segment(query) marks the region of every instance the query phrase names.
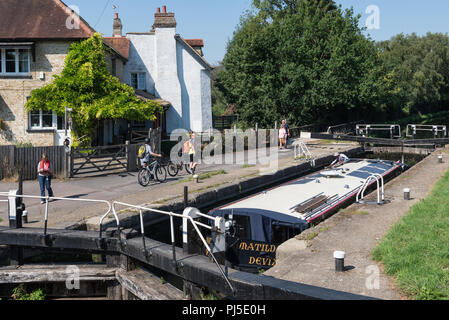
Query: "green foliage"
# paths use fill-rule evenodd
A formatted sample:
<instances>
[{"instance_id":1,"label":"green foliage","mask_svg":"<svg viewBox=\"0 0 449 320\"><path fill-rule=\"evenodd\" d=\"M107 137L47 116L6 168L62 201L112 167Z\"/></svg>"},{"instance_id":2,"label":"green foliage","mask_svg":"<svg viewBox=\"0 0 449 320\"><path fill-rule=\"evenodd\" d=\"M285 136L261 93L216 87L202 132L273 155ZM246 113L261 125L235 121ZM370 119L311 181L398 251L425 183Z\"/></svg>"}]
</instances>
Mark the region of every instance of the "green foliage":
<instances>
[{"instance_id":1,"label":"green foliage","mask_svg":"<svg viewBox=\"0 0 449 320\"><path fill-rule=\"evenodd\" d=\"M86 145L90 143L92 133L99 120L110 119L122 119L142 121L147 120L155 120L155 112L162 112L162 108L157 102L144 102L136 97L133 89L127 85L122 83L108 72L106 58L107 52L101 35L97 33L85 41L73 43L66 58L64 69L60 75L56 75L52 83L42 88L33 90L30 98L25 106L27 110L38 110L55 111L58 116L64 116L66 106L72 108L73 130L72 130L75 146L79 144Z\"/></svg>"},{"instance_id":2,"label":"green foliage","mask_svg":"<svg viewBox=\"0 0 449 320\"><path fill-rule=\"evenodd\" d=\"M18 148L22 148L33 147L33 144L31 142L17 141L16 140L15 145Z\"/></svg>"},{"instance_id":3,"label":"green foliage","mask_svg":"<svg viewBox=\"0 0 449 320\"><path fill-rule=\"evenodd\" d=\"M215 67L211 74L211 91L212 109L213 115L218 116L220 116L224 114L227 109L227 105L225 96L224 96L222 88L219 85L216 78L217 78L217 74L223 70L223 65L218 65L220 66Z\"/></svg>"},{"instance_id":4,"label":"green foliage","mask_svg":"<svg viewBox=\"0 0 449 320\"><path fill-rule=\"evenodd\" d=\"M414 33L410 35L399 34L388 41L381 42L377 45L381 51L381 56L387 76L392 86L391 88L389 101L390 109L402 112L406 115L415 115L418 113L432 113L446 110L449 103L449 35L437 33L435 34L429 33L421 38Z\"/></svg>"},{"instance_id":5,"label":"green foliage","mask_svg":"<svg viewBox=\"0 0 449 320\"><path fill-rule=\"evenodd\" d=\"M402 290L409 298L422 300L449 299L449 254L446 246L449 241L449 208L448 204L449 192L449 170L441 180L437 183L429 196L413 206L407 214L396 224L392 228L379 245L373 250L372 255L375 260L380 261L384 264L386 273L395 277L397 283Z\"/></svg>"},{"instance_id":6,"label":"green foliage","mask_svg":"<svg viewBox=\"0 0 449 320\"><path fill-rule=\"evenodd\" d=\"M387 82L382 75L383 70L378 52L373 41L365 37L359 27L359 16L354 16L353 10L343 10L332 1L304 0L260 0L254 2L255 11L244 14L232 40L228 43L227 52L223 62L224 70L218 74L217 81L229 103L236 103L240 119L252 125L257 122L262 126L271 127L276 120L286 117L290 125L300 125L318 122L333 122L353 120L381 112L383 92L387 92Z\"/></svg>"},{"instance_id":7,"label":"green foliage","mask_svg":"<svg viewBox=\"0 0 449 320\"><path fill-rule=\"evenodd\" d=\"M29 294L27 293L23 287L24 286L20 286L13 289L12 299L16 300L45 300L45 296L42 290L38 289Z\"/></svg>"}]
</instances>

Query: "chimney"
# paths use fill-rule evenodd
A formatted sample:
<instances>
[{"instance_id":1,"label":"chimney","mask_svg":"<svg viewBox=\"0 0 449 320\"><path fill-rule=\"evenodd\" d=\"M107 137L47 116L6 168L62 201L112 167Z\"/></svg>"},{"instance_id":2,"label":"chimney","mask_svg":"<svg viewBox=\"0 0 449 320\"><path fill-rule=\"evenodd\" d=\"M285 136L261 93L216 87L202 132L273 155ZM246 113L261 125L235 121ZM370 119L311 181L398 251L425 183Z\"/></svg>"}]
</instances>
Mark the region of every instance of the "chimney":
<instances>
[{"instance_id":1,"label":"chimney","mask_svg":"<svg viewBox=\"0 0 449 320\"><path fill-rule=\"evenodd\" d=\"M113 25L113 37L122 37L122 23L118 15L118 13L115 13L115 17Z\"/></svg>"},{"instance_id":2,"label":"chimney","mask_svg":"<svg viewBox=\"0 0 449 320\"><path fill-rule=\"evenodd\" d=\"M164 5L162 8L162 13L160 9L161 8L157 8L157 12L155 14L155 20L152 29L153 32L156 28L176 28L177 23L176 22L174 13L167 12L167 7Z\"/></svg>"}]
</instances>

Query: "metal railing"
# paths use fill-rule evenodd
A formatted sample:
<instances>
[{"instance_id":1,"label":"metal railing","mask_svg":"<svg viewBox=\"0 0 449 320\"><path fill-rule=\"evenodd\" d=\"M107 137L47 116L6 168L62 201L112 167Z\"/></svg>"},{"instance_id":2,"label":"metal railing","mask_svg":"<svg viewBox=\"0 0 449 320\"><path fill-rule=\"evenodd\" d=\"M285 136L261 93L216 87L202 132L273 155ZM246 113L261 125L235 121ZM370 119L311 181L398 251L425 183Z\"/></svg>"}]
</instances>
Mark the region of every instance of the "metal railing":
<instances>
[{"instance_id":1,"label":"metal railing","mask_svg":"<svg viewBox=\"0 0 449 320\"><path fill-rule=\"evenodd\" d=\"M426 125L412 124L408 124L406 130L406 137L411 137L415 138L417 132L423 132L421 131L428 132L432 132L433 136L437 139L440 132L441 134L444 139L447 135L447 127L444 125Z\"/></svg>"},{"instance_id":2,"label":"metal railing","mask_svg":"<svg viewBox=\"0 0 449 320\"><path fill-rule=\"evenodd\" d=\"M374 180L376 181L377 187L377 204L381 204L383 203L385 199L384 186L384 180L382 175L378 174L373 174L367 178L364 182L356 196L356 202L359 203L364 199L364 194L366 190L370 184ZM380 196L380 188L382 193Z\"/></svg>"},{"instance_id":3,"label":"metal railing","mask_svg":"<svg viewBox=\"0 0 449 320\"><path fill-rule=\"evenodd\" d=\"M297 159L304 155L308 161L312 159L312 155L306 144L300 141L298 141L293 144L294 150L294 158Z\"/></svg>"},{"instance_id":4,"label":"metal railing","mask_svg":"<svg viewBox=\"0 0 449 320\"><path fill-rule=\"evenodd\" d=\"M356 135L361 136L368 136L370 132L377 131L381 131L388 132L390 133L390 137L391 139L396 138L401 138L402 136L401 127L400 125L392 124L357 124L356 127Z\"/></svg>"},{"instance_id":5,"label":"metal railing","mask_svg":"<svg viewBox=\"0 0 449 320\"><path fill-rule=\"evenodd\" d=\"M89 202L102 203L107 205L108 209L105 216L109 215L112 209L112 206L110 202L105 200L83 199L66 198L54 197L45 196L45 197L40 196L20 195L12 195L8 193L4 192L0 192L0 196L16 198L29 199L45 199L45 203L44 226L44 235L47 235L48 218L49 208L49 200L68 201ZM118 217L114 211L113 213L117 224L117 228L119 228L119 221Z\"/></svg>"},{"instance_id":6,"label":"metal railing","mask_svg":"<svg viewBox=\"0 0 449 320\"><path fill-rule=\"evenodd\" d=\"M212 231L221 232L217 228L194 220L192 217L185 215L139 206L133 205L126 203L115 201L111 203L106 200L80 199L54 197L44 196L46 197L25 195L11 195L10 193L0 192L0 197L31 199L45 199L45 213L44 218L45 222L44 227L44 236L47 236L47 232L49 207L49 200L73 201L103 203L107 205L108 209L104 215L100 218L100 239L102 238L103 220L112 213L117 223L118 236L120 239L120 224L116 208L117 205L125 206L129 208L134 208L139 210L141 231L143 248L144 252L147 253L145 239L145 234L143 218L143 211L147 211L170 216L170 229L174 264L176 265L175 235L174 230L174 223L173 218L176 217L184 219L191 222L192 225L205 247L210 254L214 262L233 293L235 293L235 289L234 289L225 273L216 259L210 247L199 229L199 227L205 228ZM214 217L198 212L197 215L215 221L222 218L218 217ZM2 202L7 202L10 200L0 200Z\"/></svg>"},{"instance_id":7,"label":"metal railing","mask_svg":"<svg viewBox=\"0 0 449 320\"><path fill-rule=\"evenodd\" d=\"M210 230L219 232L216 228L194 220L191 216L189 216L172 212L164 211L147 207L134 205L122 202L114 201L112 204L112 211L115 216L117 216L116 207L118 205L139 210L142 243L145 254L147 253L146 249L145 236L145 232L143 218L143 211L152 212L169 216L170 218L170 228L171 238L173 257L173 262L176 267L176 258L174 224L173 218L176 217L183 219L185 219L190 222L207 250L210 254L221 274L227 283L233 293L235 293L235 289L234 289L225 273L216 259L211 249L198 227L202 227ZM215 221L222 218L219 217L214 217L198 212L197 211L197 215ZM111 212L107 212L100 220L100 239L102 236L102 225L104 220Z\"/></svg>"}]
</instances>

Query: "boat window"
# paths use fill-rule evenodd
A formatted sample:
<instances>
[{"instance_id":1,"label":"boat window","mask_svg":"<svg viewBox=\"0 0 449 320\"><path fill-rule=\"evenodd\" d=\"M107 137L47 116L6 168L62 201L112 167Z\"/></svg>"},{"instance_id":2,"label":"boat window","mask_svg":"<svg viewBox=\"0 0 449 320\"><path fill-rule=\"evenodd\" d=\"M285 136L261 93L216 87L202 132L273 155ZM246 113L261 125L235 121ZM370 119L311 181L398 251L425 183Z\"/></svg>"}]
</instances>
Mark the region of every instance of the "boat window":
<instances>
[{"instance_id":1,"label":"boat window","mask_svg":"<svg viewBox=\"0 0 449 320\"><path fill-rule=\"evenodd\" d=\"M251 239L250 219L248 216L234 215L234 220L233 218L234 223L233 228L234 230L230 233L234 233L234 237L241 239Z\"/></svg>"},{"instance_id":2,"label":"boat window","mask_svg":"<svg viewBox=\"0 0 449 320\"><path fill-rule=\"evenodd\" d=\"M272 244L279 245L293 237L297 234L294 228L288 227L284 225L277 224L276 222L273 222L272 229L273 238L272 240Z\"/></svg>"}]
</instances>

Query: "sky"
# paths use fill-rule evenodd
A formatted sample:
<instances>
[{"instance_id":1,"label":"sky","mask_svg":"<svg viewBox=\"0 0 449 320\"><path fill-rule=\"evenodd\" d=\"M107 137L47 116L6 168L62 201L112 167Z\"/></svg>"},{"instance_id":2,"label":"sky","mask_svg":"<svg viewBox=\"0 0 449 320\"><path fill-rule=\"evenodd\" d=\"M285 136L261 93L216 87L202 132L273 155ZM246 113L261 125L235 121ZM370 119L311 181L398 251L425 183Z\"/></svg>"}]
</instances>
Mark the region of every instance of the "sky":
<instances>
[{"instance_id":1,"label":"sky","mask_svg":"<svg viewBox=\"0 0 449 320\"><path fill-rule=\"evenodd\" d=\"M227 43L232 37L241 16L246 10L251 9L252 0L62 0L68 5L78 6L80 15L96 30L100 32L105 36L111 36L114 13L113 5L117 6L116 12L118 12L123 24L123 33L130 32L149 32L154 21L154 14L157 8L166 5L168 12L174 12L177 23L177 32L185 39L201 38L205 40L204 54L206 59L213 65L217 65L224 57ZM380 41L389 39L399 33L410 34L414 32L420 35L424 35L428 32L449 32L449 0L444 0L335 0L345 8L353 7L356 14L361 14L360 24L363 28L367 22L371 29L366 32L373 40Z\"/></svg>"}]
</instances>

